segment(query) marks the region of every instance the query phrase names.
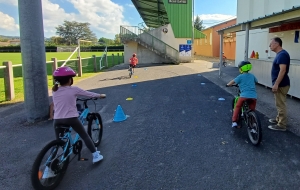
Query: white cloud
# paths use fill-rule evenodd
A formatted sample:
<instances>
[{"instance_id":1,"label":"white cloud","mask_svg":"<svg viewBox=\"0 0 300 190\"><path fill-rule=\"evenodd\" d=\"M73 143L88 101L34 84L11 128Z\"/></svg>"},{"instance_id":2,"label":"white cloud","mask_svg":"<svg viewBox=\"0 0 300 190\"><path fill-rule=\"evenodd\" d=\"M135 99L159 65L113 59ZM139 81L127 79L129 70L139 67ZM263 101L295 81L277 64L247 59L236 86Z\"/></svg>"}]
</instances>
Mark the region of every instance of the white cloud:
<instances>
[{"instance_id":1,"label":"white cloud","mask_svg":"<svg viewBox=\"0 0 300 190\"><path fill-rule=\"evenodd\" d=\"M203 24L206 28L214 25L219 24L226 21L236 18L236 16L232 15L216 14L200 14L202 15L197 15L199 16L202 21L203 19ZM196 14L195 17L197 16Z\"/></svg>"},{"instance_id":2,"label":"white cloud","mask_svg":"<svg viewBox=\"0 0 300 190\"><path fill-rule=\"evenodd\" d=\"M206 21L223 21L227 20L232 19L237 16L232 15L216 14L202 14L200 15L199 15L201 19L201 20Z\"/></svg>"},{"instance_id":3,"label":"white cloud","mask_svg":"<svg viewBox=\"0 0 300 190\"><path fill-rule=\"evenodd\" d=\"M0 4L7 4L17 6L18 4L18 0L0 0Z\"/></svg>"},{"instance_id":4,"label":"white cloud","mask_svg":"<svg viewBox=\"0 0 300 190\"><path fill-rule=\"evenodd\" d=\"M82 22L88 22L91 24L90 26L93 31L98 37L103 37L98 34L106 36L113 36L119 32L120 25L129 25L125 20L123 15L124 7L115 3L110 0L64 0L71 3L79 13L67 13L59 4L53 3L49 0L42 0L43 13L44 23L44 27L45 37L49 37L55 35L56 29L54 28L63 23L64 20ZM0 6L2 2L3 3L9 4L17 6L19 1L15 0L0 0ZM0 16L0 23L4 23L2 18L4 17ZM12 25L9 26L12 28Z\"/></svg>"},{"instance_id":5,"label":"white cloud","mask_svg":"<svg viewBox=\"0 0 300 190\"><path fill-rule=\"evenodd\" d=\"M134 8L134 5L132 4L126 4L126 6L133 8Z\"/></svg>"},{"instance_id":6,"label":"white cloud","mask_svg":"<svg viewBox=\"0 0 300 190\"><path fill-rule=\"evenodd\" d=\"M17 23L16 25L14 18L8 15L1 12L0 13L0 28L8 31L14 31L19 29L19 27Z\"/></svg>"},{"instance_id":7,"label":"white cloud","mask_svg":"<svg viewBox=\"0 0 300 190\"><path fill-rule=\"evenodd\" d=\"M85 21L91 23L91 26L97 30L104 33L111 34L115 35L115 34L119 33L119 29L120 25L128 24L128 23L124 21L123 11L124 11L123 7L115 3L114 3L110 0L69 0L79 12L81 17L77 19L83 21Z\"/></svg>"}]
</instances>

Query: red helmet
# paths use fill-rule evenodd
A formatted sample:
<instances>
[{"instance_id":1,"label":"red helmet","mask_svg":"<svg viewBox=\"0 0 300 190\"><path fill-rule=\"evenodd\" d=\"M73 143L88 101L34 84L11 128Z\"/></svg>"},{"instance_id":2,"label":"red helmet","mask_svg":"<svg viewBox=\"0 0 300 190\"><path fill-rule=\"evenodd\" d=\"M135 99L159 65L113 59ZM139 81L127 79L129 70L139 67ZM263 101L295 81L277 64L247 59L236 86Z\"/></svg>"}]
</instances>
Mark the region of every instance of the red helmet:
<instances>
[{"instance_id":1,"label":"red helmet","mask_svg":"<svg viewBox=\"0 0 300 190\"><path fill-rule=\"evenodd\" d=\"M74 77L76 76L76 72L71 68L67 66L63 67L60 67L58 68L53 72L53 76L56 77Z\"/></svg>"}]
</instances>

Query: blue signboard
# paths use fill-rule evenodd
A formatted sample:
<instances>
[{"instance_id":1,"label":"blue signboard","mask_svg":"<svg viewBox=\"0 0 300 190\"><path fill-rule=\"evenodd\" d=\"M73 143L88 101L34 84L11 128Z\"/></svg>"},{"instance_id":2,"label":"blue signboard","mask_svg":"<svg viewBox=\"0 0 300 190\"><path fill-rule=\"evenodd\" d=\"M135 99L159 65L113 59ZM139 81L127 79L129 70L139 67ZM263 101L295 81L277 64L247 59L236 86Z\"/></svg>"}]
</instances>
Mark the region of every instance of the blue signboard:
<instances>
[{"instance_id":1,"label":"blue signboard","mask_svg":"<svg viewBox=\"0 0 300 190\"><path fill-rule=\"evenodd\" d=\"M192 44L192 40L187 40L187 44Z\"/></svg>"},{"instance_id":2,"label":"blue signboard","mask_svg":"<svg viewBox=\"0 0 300 190\"><path fill-rule=\"evenodd\" d=\"M182 56L191 56L191 54L192 46L187 44L180 44L179 47L179 55Z\"/></svg>"}]
</instances>

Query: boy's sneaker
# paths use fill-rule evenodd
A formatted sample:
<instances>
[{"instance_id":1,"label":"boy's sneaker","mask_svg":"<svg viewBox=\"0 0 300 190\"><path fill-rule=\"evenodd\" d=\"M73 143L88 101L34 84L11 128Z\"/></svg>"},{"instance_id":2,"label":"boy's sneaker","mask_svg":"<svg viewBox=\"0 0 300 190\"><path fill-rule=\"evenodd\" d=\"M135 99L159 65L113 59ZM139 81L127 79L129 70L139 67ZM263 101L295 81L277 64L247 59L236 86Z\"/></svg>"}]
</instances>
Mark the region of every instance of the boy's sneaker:
<instances>
[{"instance_id":1,"label":"boy's sneaker","mask_svg":"<svg viewBox=\"0 0 300 190\"><path fill-rule=\"evenodd\" d=\"M54 177L57 175L53 172L55 171L52 171L47 165L46 167L43 174L42 179L45 179Z\"/></svg>"},{"instance_id":2,"label":"boy's sneaker","mask_svg":"<svg viewBox=\"0 0 300 190\"><path fill-rule=\"evenodd\" d=\"M104 158L103 157L100 153L100 151L95 151L97 152L92 153L93 157L93 163L95 163L100 161Z\"/></svg>"},{"instance_id":3,"label":"boy's sneaker","mask_svg":"<svg viewBox=\"0 0 300 190\"><path fill-rule=\"evenodd\" d=\"M278 126L279 125L269 125L268 128L272 130L285 131L286 131L286 128Z\"/></svg>"},{"instance_id":4,"label":"boy's sneaker","mask_svg":"<svg viewBox=\"0 0 300 190\"><path fill-rule=\"evenodd\" d=\"M269 122L273 124L277 124L278 123L276 119L269 119Z\"/></svg>"},{"instance_id":5,"label":"boy's sneaker","mask_svg":"<svg viewBox=\"0 0 300 190\"><path fill-rule=\"evenodd\" d=\"M237 126L238 126L236 122L232 122L232 126L233 128L237 128Z\"/></svg>"}]
</instances>

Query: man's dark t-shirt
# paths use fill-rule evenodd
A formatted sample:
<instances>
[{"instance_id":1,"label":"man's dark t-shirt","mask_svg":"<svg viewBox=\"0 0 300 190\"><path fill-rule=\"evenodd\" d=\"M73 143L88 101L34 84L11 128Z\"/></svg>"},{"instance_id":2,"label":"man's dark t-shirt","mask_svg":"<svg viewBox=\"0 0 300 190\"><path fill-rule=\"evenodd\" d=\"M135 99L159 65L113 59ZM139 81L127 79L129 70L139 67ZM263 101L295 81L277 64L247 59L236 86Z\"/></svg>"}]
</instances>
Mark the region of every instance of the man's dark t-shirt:
<instances>
[{"instance_id":1,"label":"man's dark t-shirt","mask_svg":"<svg viewBox=\"0 0 300 190\"><path fill-rule=\"evenodd\" d=\"M271 69L272 84L274 85L278 76L279 72L280 72L280 68L279 64L286 64L286 72L282 80L279 85L279 87L289 86L290 84L290 80L288 75L290 64L290 57L287 51L283 50L279 51L281 52L278 52L273 62L272 71Z\"/></svg>"}]
</instances>

